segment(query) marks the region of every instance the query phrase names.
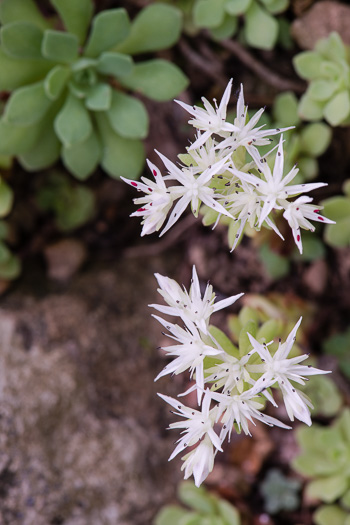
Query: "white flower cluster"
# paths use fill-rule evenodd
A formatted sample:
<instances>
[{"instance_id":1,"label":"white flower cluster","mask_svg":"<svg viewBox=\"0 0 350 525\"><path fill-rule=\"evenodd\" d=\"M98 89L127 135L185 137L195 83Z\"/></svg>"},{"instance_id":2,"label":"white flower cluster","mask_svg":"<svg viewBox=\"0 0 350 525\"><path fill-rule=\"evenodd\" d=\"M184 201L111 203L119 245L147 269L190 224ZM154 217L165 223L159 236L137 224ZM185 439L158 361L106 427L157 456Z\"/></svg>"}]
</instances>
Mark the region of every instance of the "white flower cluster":
<instances>
[{"instance_id":1,"label":"white flower cluster","mask_svg":"<svg viewBox=\"0 0 350 525\"><path fill-rule=\"evenodd\" d=\"M212 313L232 304L244 294L239 294L217 302L212 286L208 284L202 297L196 270L194 266L190 291L181 288L177 282L167 277L156 274L160 293L168 306L155 304L149 305L164 314L180 317L184 324L184 328L165 320L157 315L153 315L168 331L167 335L174 343L164 349L173 360L157 375L156 380L168 374L178 374L189 370L189 377L196 382L181 396L197 390L198 410L184 405L176 399L160 394L158 395L175 409L174 414L183 419L170 425L170 429L182 429L182 434L169 460L191 447L182 458L185 480L192 474L198 487L212 470L216 453L222 450L222 445L227 436L229 440L234 428L250 435L249 422L255 425L254 420L258 420L270 426L276 425L283 428L291 428L278 420L261 412L267 400L277 407L269 387L279 388L289 417L292 421L296 418L311 426L311 421L309 409L312 405L306 395L295 387L294 383L304 385L306 380L305 376L328 373L322 370L300 364L309 356L305 355L288 358L293 346L298 328L301 322L301 317L283 344L280 340L277 351L273 354L268 350L272 342L261 342L248 333L251 346L244 355L234 356L226 351L211 334L209 324Z\"/></svg>"},{"instance_id":2,"label":"white flower cluster","mask_svg":"<svg viewBox=\"0 0 350 525\"><path fill-rule=\"evenodd\" d=\"M267 155L261 156L257 147L269 144L272 136L289 129L265 129L263 125L257 126L264 109L261 109L249 120L245 104L242 85L238 99L236 117L233 124L227 121L227 107L230 97L232 85L232 79L227 86L219 107L214 99L214 107L203 97L203 108L175 101L193 116L188 122L197 129L196 139L187 150L187 154L178 156L183 159L183 164L176 165L157 151L167 171L164 177L154 164L148 163L155 181L142 177L142 183L122 178L145 195L133 201L140 207L131 215L143 218L142 236L159 230L166 221L169 211L173 208L167 222L160 235L164 234L181 216L190 203L193 214L197 217L202 203L218 213L218 221L222 214L237 222L236 234L232 249L236 246L247 224L258 231L263 226L271 228L283 239L273 219L273 211L283 209L283 216L291 227L295 241L302 254L302 246L300 228L314 231L314 227L309 220L330 223L334 222L320 215L320 207L311 205L312 198L302 196L291 202L289 199L325 185L324 183L291 184L298 172L296 167L283 177L284 156L283 147L283 135L280 139L274 165L272 170L267 161ZM171 181L171 185L166 185L164 181ZM247 163L246 152L250 157Z\"/></svg>"}]
</instances>

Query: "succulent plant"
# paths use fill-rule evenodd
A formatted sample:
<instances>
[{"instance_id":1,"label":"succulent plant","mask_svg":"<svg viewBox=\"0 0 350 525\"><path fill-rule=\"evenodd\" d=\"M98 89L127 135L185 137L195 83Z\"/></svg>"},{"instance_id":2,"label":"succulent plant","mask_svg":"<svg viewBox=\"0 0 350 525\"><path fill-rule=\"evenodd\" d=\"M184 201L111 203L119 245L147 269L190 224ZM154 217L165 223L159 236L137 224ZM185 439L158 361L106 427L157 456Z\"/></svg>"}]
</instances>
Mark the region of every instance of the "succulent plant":
<instances>
[{"instance_id":1,"label":"succulent plant","mask_svg":"<svg viewBox=\"0 0 350 525\"><path fill-rule=\"evenodd\" d=\"M264 498L266 511L271 514L275 514L281 511L292 511L298 508L300 503L300 499L298 493L301 487L301 483L299 480L290 478L286 476L278 469L270 469L261 485L261 492Z\"/></svg>"},{"instance_id":2,"label":"succulent plant","mask_svg":"<svg viewBox=\"0 0 350 525\"><path fill-rule=\"evenodd\" d=\"M150 59L134 63L132 56L170 47L175 43L181 31L181 12L173 6L155 4L142 9L131 24L125 8L118 8L100 12L93 18L93 0L50 0L60 17L44 18L33 0L3 0L0 6L1 36L0 59L0 90L12 92L0 121L0 154L15 155L26 170L33 171L47 167L61 157L68 170L80 179L85 179L94 171L99 163L112 176L137 177L143 168L144 156L142 140L148 134L148 114L142 101L127 93L134 90L156 101L171 99L186 87L187 79L177 66L163 59Z\"/></svg>"},{"instance_id":3,"label":"succulent plant","mask_svg":"<svg viewBox=\"0 0 350 525\"><path fill-rule=\"evenodd\" d=\"M5 221L1 220L0 223L0 279L7 281L15 279L20 275L21 271L21 264L20 259L16 255L12 253L7 244L7 241L10 235L10 230L9 226Z\"/></svg>"},{"instance_id":4,"label":"succulent plant","mask_svg":"<svg viewBox=\"0 0 350 525\"><path fill-rule=\"evenodd\" d=\"M350 379L350 326L345 332L339 333L333 335L323 343L322 349L325 352L336 357L339 368L346 377Z\"/></svg>"},{"instance_id":5,"label":"succulent plant","mask_svg":"<svg viewBox=\"0 0 350 525\"><path fill-rule=\"evenodd\" d=\"M319 40L312 51L305 51L295 56L293 62L296 70L300 77L309 81L309 86L300 101L299 114L302 119L312 121L317 121L324 118L331 126L348 125L350 121L350 48L344 44L338 33L334 32L327 38Z\"/></svg>"},{"instance_id":6,"label":"succulent plant","mask_svg":"<svg viewBox=\"0 0 350 525\"><path fill-rule=\"evenodd\" d=\"M340 195L332 197L321 202L322 206L324 206L324 210L332 220L336 221L336 224L330 224L325 226L324 238L325 242L331 246L336 248L350 246L350 178L344 182L343 187L344 195Z\"/></svg>"},{"instance_id":7,"label":"succulent plant","mask_svg":"<svg viewBox=\"0 0 350 525\"><path fill-rule=\"evenodd\" d=\"M67 232L75 229L85 224L93 216L95 209L94 193L84 185L75 183L69 180L69 178L63 173L57 171L50 174L45 183L39 190L37 194L37 203L40 209L54 214L57 228L63 232Z\"/></svg>"},{"instance_id":8,"label":"succulent plant","mask_svg":"<svg viewBox=\"0 0 350 525\"><path fill-rule=\"evenodd\" d=\"M323 375L324 376L316 376L310 377L308 382L303 386L301 386L301 390L311 399L314 407L311 411L312 415L327 417L333 417L337 415L342 407L343 401L342 397L335 383L331 377ZM308 363L313 364L311 358Z\"/></svg>"},{"instance_id":9,"label":"succulent plant","mask_svg":"<svg viewBox=\"0 0 350 525\"><path fill-rule=\"evenodd\" d=\"M278 21L274 15L281 13L287 9L289 4L289 0L196 0L194 4L193 17L194 26L210 29L212 36L217 39L223 39L228 38L234 35L238 29L239 22L239 18L243 16L244 20L243 37L250 46L263 49L272 49L276 43L279 35L280 26Z\"/></svg>"},{"instance_id":10,"label":"succulent plant","mask_svg":"<svg viewBox=\"0 0 350 525\"><path fill-rule=\"evenodd\" d=\"M334 503L340 498L345 507L350 507L350 471L349 467L350 449L350 409L346 407L330 427L326 427L315 424L309 428L299 427L296 434L301 453L293 460L293 467L298 473L313 479L307 483L306 491L308 497L318 499L326 503Z\"/></svg>"},{"instance_id":11,"label":"succulent plant","mask_svg":"<svg viewBox=\"0 0 350 525\"><path fill-rule=\"evenodd\" d=\"M241 521L238 511L229 502L209 493L203 486L198 488L192 483L187 481L180 484L178 488L178 497L183 504L192 510L185 510L185 508L175 505L164 506L157 515L154 521L154 525L240 525Z\"/></svg>"}]
</instances>

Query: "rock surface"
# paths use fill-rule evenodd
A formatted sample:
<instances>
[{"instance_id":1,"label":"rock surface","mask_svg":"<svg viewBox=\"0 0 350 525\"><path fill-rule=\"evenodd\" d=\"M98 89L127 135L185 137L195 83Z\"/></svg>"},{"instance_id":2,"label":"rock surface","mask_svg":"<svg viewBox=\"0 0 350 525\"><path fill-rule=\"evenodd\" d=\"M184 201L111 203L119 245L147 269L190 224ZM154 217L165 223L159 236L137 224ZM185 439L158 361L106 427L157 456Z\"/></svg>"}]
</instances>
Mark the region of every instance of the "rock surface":
<instances>
[{"instance_id":1,"label":"rock surface","mask_svg":"<svg viewBox=\"0 0 350 525\"><path fill-rule=\"evenodd\" d=\"M167 410L157 397L153 378L162 366L157 351L160 331L156 323L151 321L148 304L155 301L156 289L153 273L162 270L161 266L150 261L119 262L114 270L96 269L77 277L71 285L38 297L17 292L3 300L0 315L0 388L2 401L0 405L0 524L7 525L149 525L157 508L169 500L181 475L176 465L167 463L174 437L165 431Z\"/></svg>"}]
</instances>

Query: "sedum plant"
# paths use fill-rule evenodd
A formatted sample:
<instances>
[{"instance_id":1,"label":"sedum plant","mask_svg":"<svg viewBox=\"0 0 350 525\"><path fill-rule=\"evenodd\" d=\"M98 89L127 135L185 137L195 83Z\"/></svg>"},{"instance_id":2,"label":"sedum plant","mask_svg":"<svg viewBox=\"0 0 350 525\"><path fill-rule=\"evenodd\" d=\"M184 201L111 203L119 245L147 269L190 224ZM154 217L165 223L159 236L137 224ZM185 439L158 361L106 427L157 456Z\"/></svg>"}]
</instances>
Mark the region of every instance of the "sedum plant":
<instances>
[{"instance_id":1,"label":"sedum plant","mask_svg":"<svg viewBox=\"0 0 350 525\"><path fill-rule=\"evenodd\" d=\"M239 514L235 507L228 502L210 493L203 487L197 487L191 482L187 481L180 484L178 488L178 497L182 504L190 509L189 511L184 508L177 505L169 505L162 508L155 518L154 525L240 525L241 522Z\"/></svg>"},{"instance_id":2,"label":"sedum plant","mask_svg":"<svg viewBox=\"0 0 350 525\"><path fill-rule=\"evenodd\" d=\"M329 198L323 201L322 204L325 208L327 214L337 223L327 225L324 234L324 239L326 243L333 247L338 248L346 247L350 246L350 178L344 182L343 187L344 195L340 195Z\"/></svg>"},{"instance_id":3,"label":"sedum plant","mask_svg":"<svg viewBox=\"0 0 350 525\"><path fill-rule=\"evenodd\" d=\"M12 92L0 121L0 154L15 155L26 170L33 171L50 166L61 157L68 170L79 179L86 179L100 165L113 177L125 175L136 179L143 167L144 153L142 141L148 134L148 114L142 101L128 92L136 92L157 101L170 100L187 86L187 79L177 66L163 59L153 59L134 62L132 57L172 46L178 39L181 29L181 12L172 6L157 4L143 8L131 23L124 7L100 12L93 17L93 0L50 0L60 17L44 18L33 0L2 0L0 7L1 36L0 59L0 90Z\"/></svg>"},{"instance_id":4,"label":"sedum plant","mask_svg":"<svg viewBox=\"0 0 350 525\"><path fill-rule=\"evenodd\" d=\"M334 334L325 340L322 346L323 351L333 356L337 359L337 363L342 373L350 380L350 325L346 331Z\"/></svg>"},{"instance_id":5,"label":"sedum plant","mask_svg":"<svg viewBox=\"0 0 350 525\"><path fill-rule=\"evenodd\" d=\"M202 297L196 270L193 266L191 285L189 292L173 280L159 274L155 275L159 285L159 292L167 305L149 305L163 314L180 318L184 327L168 321L157 315L153 315L167 331L166 335L171 339L172 345L162 348L172 359L158 375L156 380L169 374L178 374L186 372L195 383L181 396L196 392L198 407L194 409L178 400L162 394L158 395L174 409L173 413L181 419L170 424L170 429L183 429L169 461L181 453L185 480L193 474L197 487L203 482L213 468L216 454L222 451L224 440L229 440L233 430L251 435L249 423L255 424L255 419L270 426L291 428L273 417L262 412L267 401L276 406L271 389L278 389L281 393L290 420L298 419L311 426L309 407L313 407L306 395L296 388L294 382L303 385L310 375L328 373L312 367L301 364L309 355L290 356L302 318L297 322L284 342L271 340L271 328L267 322L257 331L254 322L248 322L240 332L238 348L218 329L210 325L210 318L213 313L232 304L240 298L240 294L215 302L216 297L211 285L208 284ZM221 424L221 429L216 430L216 423Z\"/></svg>"},{"instance_id":6,"label":"sedum plant","mask_svg":"<svg viewBox=\"0 0 350 525\"><path fill-rule=\"evenodd\" d=\"M350 121L350 48L344 44L338 33L333 32L328 37L317 42L313 51L305 51L294 57L294 66L299 76L309 82L309 86L300 101L299 112L300 117L305 120L316 121L324 118L331 126L348 125Z\"/></svg>"},{"instance_id":7,"label":"sedum plant","mask_svg":"<svg viewBox=\"0 0 350 525\"><path fill-rule=\"evenodd\" d=\"M237 103L236 117L232 123L227 120L227 107L230 97L232 83L231 79L218 106L214 99L214 107L203 97L204 108L193 106L177 101L192 117L189 122L196 130L195 140L183 155L179 155L181 166L176 165L163 155L157 152L167 171L165 178L153 163L148 162L154 180L143 177L140 182L122 178L126 182L144 195L134 200L139 207L132 215L143 218L143 227L141 235L149 234L159 230L165 222L169 213L169 218L162 231L161 236L178 220L189 204L193 213L197 218L202 203L207 206L203 221L205 225L217 224L222 216L228 221L232 250L236 247L244 232L260 231L262 226L273 230L284 240L274 220L277 213L281 213L291 229L297 248L302 254L301 228L314 232L315 228L311 221L330 223L334 222L320 215L321 207L311 204L312 198L303 194L327 184L323 183L292 184L299 170L295 165L286 175L284 168L283 136L280 137L273 166L268 165L267 158L270 153L262 155L258 147L269 145L272 137L289 128L266 129L257 125L264 110L262 109L249 119L244 101L242 85ZM173 181L174 185L166 185L167 181Z\"/></svg>"},{"instance_id":8,"label":"sedum plant","mask_svg":"<svg viewBox=\"0 0 350 525\"><path fill-rule=\"evenodd\" d=\"M280 29L279 22L274 16L281 13L287 9L289 5L289 0L197 0L194 2L193 15L193 22L195 26L209 29L213 37L217 39L223 39L231 37L237 32L239 24L240 17L244 18L243 36L249 46L264 49L273 49L278 39Z\"/></svg>"},{"instance_id":9,"label":"sedum plant","mask_svg":"<svg viewBox=\"0 0 350 525\"><path fill-rule=\"evenodd\" d=\"M350 521L349 517L350 511L350 473L349 468L350 446L350 409L346 407L330 427L323 427L315 424L312 428L298 428L297 433L297 441L302 451L293 462L294 469L301 474L310 478L306 488L307 495L311 498L316 498L329 505L321 506L314 515L316 525L325 525L331 523L342 525L348 525ZM340 506L333 504L339 501Z\"/></svg>"},{"instance_id":10,"label":"sedum plant","mask_svg":"<svg viewBox=\"0 0 350 525\"><path fill-rule=\"evenodd\" d=\"M270 469L261 485L261 492L264 498L266 511L270 514L275 514L281 511L294 511L300 506L300 500L298 493L301 487L301 481L287 477L279 469Z\"/></svg>"}]
</instances>

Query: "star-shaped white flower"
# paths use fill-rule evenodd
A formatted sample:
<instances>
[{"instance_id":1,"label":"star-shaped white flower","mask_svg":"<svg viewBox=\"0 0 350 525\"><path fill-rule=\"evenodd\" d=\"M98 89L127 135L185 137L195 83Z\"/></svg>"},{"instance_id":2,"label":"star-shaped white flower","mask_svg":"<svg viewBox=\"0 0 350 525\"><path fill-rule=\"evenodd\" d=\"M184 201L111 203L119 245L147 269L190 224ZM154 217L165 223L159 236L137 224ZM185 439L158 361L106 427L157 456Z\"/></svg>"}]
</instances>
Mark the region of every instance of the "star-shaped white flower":
<instances>
[{"instance_id":1,"label":"star-shaped white flower","mask_svg":"<svg viewBox=\"0 0 350 525\"><path fill-rule=\"evenodd\" d=\"M131 180L121 177L122 180L136 189L145 193L143 197L134 199L134 203L140 207L137 211L131 214L131 216L143 217L143 227L141 236L152 233L159 230L163 224L173 203L173 198L166 186L163 178L159 170L154 164L147 160L149 168L150 168L155 180L155 182L145 177L141 177L142 182Z\"/></svg>"},{"instance_id":2,"label":"star-shaped white flower","mask_svg":"<svg viewBox=\"0 0 350 525\"><path fill-rule=\"evenodd\" d=\"M181 458L184 462L181 468L184 472L184 479L188 479L193 474L196 486L199 487L213 469L215 456L214 449L211 441L207 435L206 435L196 448Z\"/></svg>"},{"instance_id":3,"label":"star-shaped white flower","mask_svg":"<svg viewBox=\"0 0 350 525\"><path fill-rule=\"evenodd\" d=\"M230 156L225 157L212 166L203 171L198 177L195 168L191 167L178 167L163 155L157 152L167 169L169 174L166 180L177 180L182 185L178 186L171 186L169 189L174 200L179 199L172 211L165 227L160 234L162 236L180 217L191 202L192 211L195 216L198 216L199 208L202 202L216 211L232 218L231 214L216 200L222 196L216 193L214 189L210 187L211 179L221 171L223 167L230 163Z\"/></svg>"},{"instance_id":4,"label":"star-shaped white flower","mask_svg":"<svg viewBox=\"0 0 350 525\"><path fill-rule=\"evenodd\" d=\"M288 197L311 191L326 185L325 183L311 183L305 184L289 185L298 173L298 169L294 166L287 175L283 177L284 160L283 143L283 136L281 136L277 151L274 167L272 172L265 158L260 156L257 150L249 152L256 164L260 173L264 176L264 179L250 173L245 173L238 170L234 167L229 168L229 171L242 180L254 186L260 195L263 203L259 221L259 229L273 209L282 209L279 199L283 201Z\"/></svg>"},{"instance_id":5,"label":"star-shaped white flower","mask_svg":"<svg viewBox=\"0 0 350 525\"><path fill-rule=\"evenodd\" d=\"M209 345L203 342L199 332L193 323L188 322L188 326L186 330L178 326L166 321L158 316L153 315L172 335L169 336L180 344L177 344L162 348L168 355L176 358L160 372L155 379L155 381L168 374L178 374L187 370L191 371L190 372L191 379L195 371L198 405L200 403L204 387L204 370L203 361L206 356L213 356L221 354L222 350Z\"/></svg>"},{"instance_id":6,"label":"star-shaped white flower","mask_svg":"<svg viewBox=\"0 0 350 525\"><path fill-rule=\"evenodd\" d=\"M230 123L226 122L227 107L230 97L232 86L232 78L226 88L219 106L218 107L214 99L215 108L210 104L206 98L202 97L204 108L189 105L181 101L175 100L178 104L191 114L194 118L190 119L189 123L202 132L203 132L191 146L188 150L196 149L205 143L213 134L226 136L228 132L232 132L237 130L237 127Z\"/></svg>"},{"instance_id":7,"label":"star-shaped white flower","mask_svg":"<svg viewBox=\"0 0 350 525\"><path fill-rule=\"evenodd\" d=\"M300 228L306 229L314 232L315 229L313 225L310 221L311 220L325 223L334 224L335 222L321 215L320 216L320 211L323 207L309 204L313 199L307 196L301 196L291 203L287 201L284 205L285 210L283 216L287 221L292 230L294 239L301 254L303 251Z\"/></svg>"},{"instance_id":8,"label":"star-shaped white flower","mask_svg":"<svg viewBox=\"0 0 350 525\"><path fill-rule=\"evenodd\" d=\"M183 290L176 281L160 274L154 274L160 287L158 291L163 297L169 306L154 304L148 305L163 313L172 316L180 316L185 324L192 323L205 334L208 334L208 327L211 315L215 312L231 305L243 295L242 293L227 298L215 303L216 296L211 285L208 282L202 299L198 276L195 266L193 266L192 273L192 279L189 294L184 287Z\"/></svg>"},{"instance_id":9,"label":"star-shaped white flower","mask_svg":"<svg viewBox=\"0 0 350 525\"><path fill-rule=\"evenodd\" d=\"M235 131L231 132L231 135L217 145L217 149L230 148L234 150L241 146L245 147L249 153L256 150L256 146L261 146L269 144L272 140L266 137L272 136L293 128L293 126L281 129L280 128L272 129L264 129L265 125L255 127L264 111L264 108L261 109L252 116L247 123L248 110L248 106L245 106L243 88L242 83L237 103L236 116L234 121Z\"/></svg>"},{"instance_id":10,"label":"star-shaped white flower","mask_svg":"<svg viewBox=\"0 0 350 525\"><path fill-rule=\"evenodd\" d=\"M306 380L304 376L330 373L310 366L300 365L309 355L303 355L292 358L288 358L295 341L297 331L301 323L302 317L300 318L284 343L280 342L277 350L273 356L268 348L268 344L261 344L248 332L248 336L253 348L259 355L263 363L259 365L252 365L251 369L258 373L263 373L263 376L259 379L255 385L256 389L260 384L263 388L267 388L277 383L282 392L289 417L293 421L295 417L311 426L311 420L308 406L313 406L309 403L305 402L306 397L289 382L292 381L304 385Z\"/></svg>"},{"instance_id":11,"label":"star-shaped white flower","mask_svg":"<svg viewBox=\"0 0 350 525\"><path fill-rule=\"evenodd\" d=\"M195 445L207 435L213 445L217 450L222 451L220 437L214 432L213 428L217 415L217 406L210 410L211 398L211 392L207 389L204 395L201 410L196 410L190 407L184 405L176 399L170 397L162 394L158 394L162 399L172 406L175 410L174 414L186 419L184 420L169 424L169 429L185 429L180 433L184 435L177 441L177 446L169 458L170 461L187 447Z\"/></svg>"}]
</instances>

